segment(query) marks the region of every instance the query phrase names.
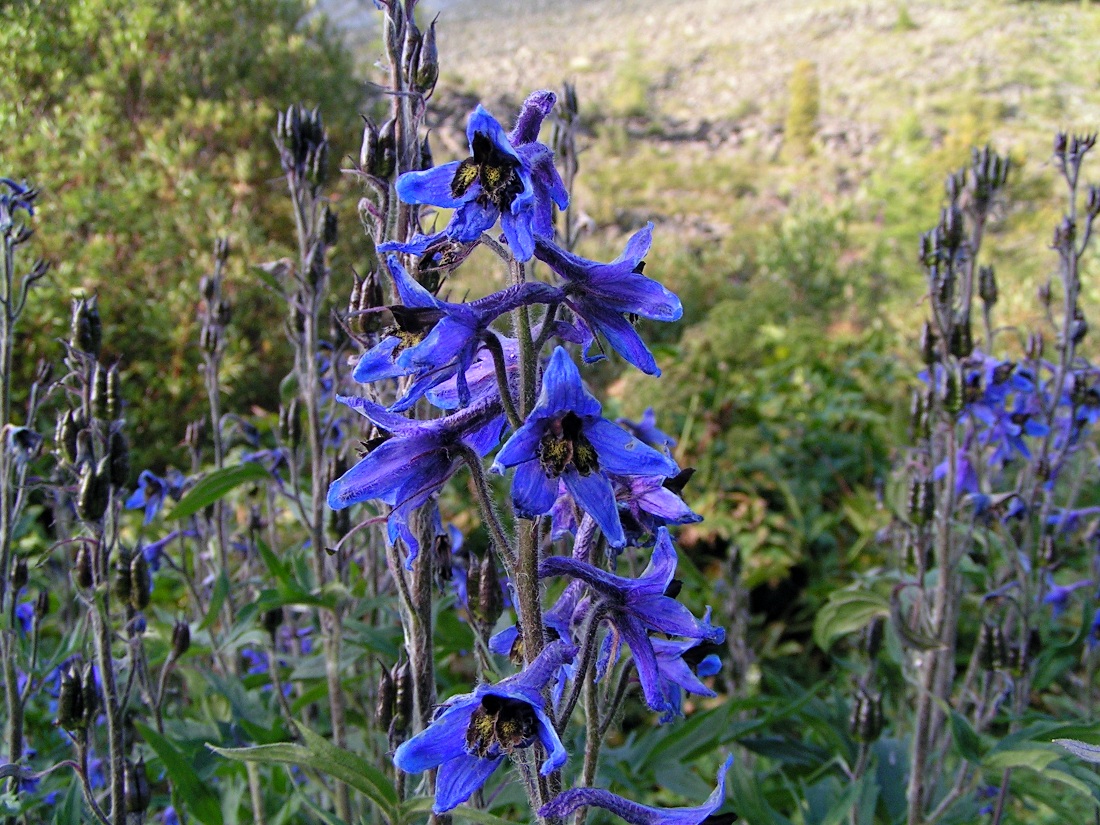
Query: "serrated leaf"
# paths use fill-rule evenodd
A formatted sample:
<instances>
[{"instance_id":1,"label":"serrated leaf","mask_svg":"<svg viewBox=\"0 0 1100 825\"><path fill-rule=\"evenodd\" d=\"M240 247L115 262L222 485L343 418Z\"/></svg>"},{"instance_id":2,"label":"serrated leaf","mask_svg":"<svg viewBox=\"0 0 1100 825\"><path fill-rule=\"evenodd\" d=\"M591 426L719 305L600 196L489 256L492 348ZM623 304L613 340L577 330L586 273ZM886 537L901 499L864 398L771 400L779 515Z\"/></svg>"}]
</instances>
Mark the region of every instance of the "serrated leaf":
<instances>
[{"instance_id":1,"label":"serrated leaf","mask_svg":"<svg viewBox=\"0 0 1100 825\"><path fill-rule=\"evenodd\" d=\"M186 810L205 825L223 825L223 817L220 799L210 786L201 780L188 759L167 739L148 726L138 722L134 723L145 742L151 747L163 764L166 772L172 783L176 798L186 805Z\"/></svg>"},{"instance_id":2,"label":"serrated leaf","mask_svg":"<svg viewBox=\"0 0 1100 825\"><path fill-rule=\"evenodd\" d=\"M217 470L205 476L193 487L189 490L166 517L170 520L176 520L188 517L215 502L239 485L252 481L258 481L270 478L270 474L262 465L252 462L247 462L242 464Z\"/></svg>"},{"instance_id":3,"label":"serrated leaf","mask_svg":"<svg viewBox=\"0 0 1100 825\"><path fill-rule=\"evenodd\" d=\"M1088 744L1079 740L1061 738L1059 739L1053 739L1054 743L1059 745L1078 758L1087 762L1095 764L1100 764L1100 746Z\"/></svg>"}]
</instances>

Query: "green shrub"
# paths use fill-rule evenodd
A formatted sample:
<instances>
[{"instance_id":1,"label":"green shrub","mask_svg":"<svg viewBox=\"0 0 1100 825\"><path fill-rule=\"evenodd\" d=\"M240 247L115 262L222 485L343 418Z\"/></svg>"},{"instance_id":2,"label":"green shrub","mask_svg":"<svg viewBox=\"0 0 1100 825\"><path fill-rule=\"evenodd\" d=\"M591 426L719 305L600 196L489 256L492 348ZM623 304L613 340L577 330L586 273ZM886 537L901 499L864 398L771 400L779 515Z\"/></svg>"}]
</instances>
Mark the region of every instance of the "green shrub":
<instances>
[{"instance_id":1,"label":"green shrub","mask_svg":"<svg viewBox=\"0 0 1100 825\"><path fill-rule=\"evenodd\" d=\"M785 150L796 156L805 156L811 154L813 149L813 141L817 133L821 94L816 64L808 60L800 60L795 64L788 86L789 100L785 126Z\"/></svg>"}]
</instances>

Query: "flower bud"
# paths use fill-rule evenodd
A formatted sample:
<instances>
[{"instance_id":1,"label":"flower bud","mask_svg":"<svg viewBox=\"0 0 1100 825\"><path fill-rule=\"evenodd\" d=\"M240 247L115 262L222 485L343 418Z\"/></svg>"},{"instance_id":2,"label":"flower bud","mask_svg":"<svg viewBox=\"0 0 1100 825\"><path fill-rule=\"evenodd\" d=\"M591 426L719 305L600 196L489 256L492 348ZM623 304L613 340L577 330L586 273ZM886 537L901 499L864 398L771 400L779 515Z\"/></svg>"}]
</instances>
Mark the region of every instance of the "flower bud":
<instances>
[{"instance_id":1,"label":"flower bud","mask_svg":"<svg viewBox=\"0 0 1100 825\"><path fill-rule=\"evenodd\" d=\"M82 542L78 547L75 558L73 568L73 576L74 580L79 587L86 589L92 587L94 582L91 552L87 544Z\"/></svg>"},{"instance_id":2,"label":"flower bud","mask_svg":"<svg viewBox=\"0 0 1100 825\"><path fill-rule=\"evenodd\" d=\"M186 621L177 621L173 627L171 641L172 659L180 659L189 649L191 641L191 635L189 625Z\"/></svg>"},{"instance_id":3,"label":"flower bud","mask_svg":"<svg viewBox=\"0 0 1100 825\"><path fill-rule=\"evenodd\" d=\"M500 583L495 564L491 554L487 554L480 566L480 573L478 583L478 613L481 620L486 626L491 627L496 624L503 611L503 601Z\"/></svg>"},{"instance_id":4,"label":"flower bud","mask_svg":"<svg viewBox=\"0 0 1100 825\"><path fill-rule=\"evenodd\" d=\"M62 670L61 675L57 706L56 725L68 731L75 731L81 729L84 724L83 701L83 688L79 670L75 664L71 664Z\"/></svg>"},{"instance_id":5,"label":"flower bud","mask_svg":"<svg viewBox=\"0 0 1100 825\"><path fill-rule=\"evenodd\" d=\"M108 454L109 468L109 479L111 484L117 487L123 487L128 483L131 469L128 441L121 428L112 429L109 438Z\"/></svg>"},{"instance_id":6,"label":"flower bud","mask_svg":"<svg viewBox=\"0 0 1100 825\"><path fill-rule=\"evenodd\" d=\"M92 408L94 417L101 420L108 420L107 386L108 382L107 377L108 369L101 364L97 362L94 370L91 397Z\"/></svg>"},{"instance_id":7,"label":"flower bud","mask_svg":"<svg viewBox=\"0 0 1100 825\"><path fill-rule=\"evenodd\" d=\"M979 295L986 306L991 307L997 303L998 297L998 287L994 268L990 266L984 266L979 268Z\"/></svg>"},{"instance_id":8,"label":"flower bud","mask_svg":"<svg viewBox=\"0 0 1100 825\"><path fill-rule=\"evenodd\" d=\"M413 689L411 666L407 661L395 668L393 676L395 687L394 715L390 727L390 734L403 736L407 732L411 723L413 711Z\"/></svg>"},{"instance_id":9,"label":"flower bud","mask_svg":"<svg viewBox=\"0 0 1100 825\"><path fill-rule=\"evenodd\" d=\"M89 354L94 357L98 357L100 350L102 338L102 325L97 306L97 295L92 297L75 299L72 304L72 315L70 339L70 346L75 350Z\"/></svg>"},{"instance_id":10,"label":"flower bud","mask_svg":"<svg viewBox=\"0 0 1100 825\"><path fill-rule=\"evenodd\" d=\"M264 612L261 616L261 623L270 635L274 637L278 629L282 624L284 620L284 611L282 607L277 607Z\"/></svg>"},{"instance_id":11,"label":"flower bud","mask_svg":"<svg viewBox=\"0 0 1100 825\"><path fill-rule=\"evenodd\" d=\"M26 560L19 556L15 561L11 574L11 583L12 589L16 594L29 582L29 572Z\"/></svg>"},{"instance_id":12,"label":"flower bud","mask_svg":"<svg viewBox=\"0 0 1100 825\"><path fill-rule=\"evenodd\" d=\"M977 643L977 656L979 663L984 670L991 672L1003 668L1005 664L1006 645L1002 629L999 624L994 624L983 620L979 633Z\"/></svg>"},{"instance_id":13,"label":"flower bud","mask_svg":"<svg viewBox=\"0 0 1100 825\"><path fill-rule=\"evenodd\" d=\"M82 465L78 491L77 504L78 514L83 521L98 521L104 514L109 503L110 489L110 475L109 460L104 457L94 469L90 462Z\"/></svg>"},{"instance_id":14,"label":"flower bud","mask_svg":"<svg viewBox=\"0 0 1100 825\"><path fill-rule=\"evenodd\" d=\"M439 58L435 30L436 20L433 19L427 32L423 37L419 53L418 65L413 79L416 90L428 97L433 91L439 76Z\"/></svg>"},{"instance_id":15,"label":"flower bud","mask_svg":"<svg viewBox=\"0 0 1100 825\"><path fill-rule=\"evenodd\" d=\"M149 806L151 799L151 793L143 758L135 764L126 759L124 766L123 778L125 807L128 813L141 814L145 812Z\"/></svg>"},{"instance_id":16,"label":"flower bud","mask_svg":"<svg viewBox=\"0 0 1100 825\"><path fill-rule=\"evenodd\" d=\"M396 696L396 686L393 678L387 669L383 668L380 677L377 692L377 699L375 711L375 720L379 729L388 730L394 717L394 708Z\"/></svg>"},{"instance_id":17,"label":"flower bud","mask_svg":"<svg viewBox=\"0 0 1100 825\"><path fill-rule=\"evenodd\" d=\"M930 365L934 363L938 358L938 354L936 350L937 338L931 322L926 320L922 326L919 345L922 359L925 364Z\"/></svg>"},{"instance_id":18,"label":"flower bud","mask_svg":"<svg viewBox=\"0 0 1100 825\"><path fill-rule=\"evenodd\" d=\"M129 602L135 611L142 611L149 605L151 594L151 580L147 562L142 552L136 552L130 562L130 587Z\"/></svg>"},{"instance_id":19,"label":"flower bud","mask_svg":"<svg viewBox=\"0 0 1100 825\"><path fill-rule=\"evenodd\" d=\"M131 558L129 550L123 546L119 546L119 557L116 562L113 584L114 592L119 601L125 603L130 601L132 581L130 569Z\"/></svg>"}]
</instances>

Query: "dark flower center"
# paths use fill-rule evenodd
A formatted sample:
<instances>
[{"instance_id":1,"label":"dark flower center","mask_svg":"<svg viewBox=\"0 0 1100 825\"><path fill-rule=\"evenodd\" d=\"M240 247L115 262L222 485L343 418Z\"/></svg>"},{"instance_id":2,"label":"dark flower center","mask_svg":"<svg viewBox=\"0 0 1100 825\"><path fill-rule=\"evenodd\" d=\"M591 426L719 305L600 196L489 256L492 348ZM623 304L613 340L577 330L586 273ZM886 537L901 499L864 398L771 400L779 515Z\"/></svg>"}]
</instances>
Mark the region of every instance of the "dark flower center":
<instances>
[{"instance_id":1,"label":"dark flower center","mask_svg":"<svg viewBox=\"0 0 1100 825\"><path fill-rule=\"evenodd\" d=\"M480 197L503 211L509 208L512 202L523 190L523 184L518 174L519 163L517 159L500 150L485 133L475 132L472 144L473 157L462 160L451 183L452 196L458 198L463 196L475 181L480 181L483 191Z\"/></svg>"},{"instance_id":2,"label":"dark flower center","mask_svg":"<svg viewBox=\"0 0 1100 825\"><path fill-rule=\"evenodd\" d=\"M472 714L466 734L466 752L481 758L494 758L504 753L511 754L514 749L528 746L533 742L537 728L537 719L531 706L527 702L489 694L483 697L481 705Z\"/></svg>"},{"instance_id":3,"label":"dark flower center","mask_svg":"<svg viewBox=\"0 0 1100 825\"><path fill-rule=\"evenodd\" d=\"M595 449L583 433L583 422L575 413L569 412L563 417L552 422L541 440L537 452L541 465L550 478L557 478L571 463L581 476L598 470L598 457Z\"/></svg>"},{"instance_id":4,"label":"dark flower center","mask_svg":"<svg viewBox=\"0 0 1100 825\"><path fill-rule=\"evenodd\" d=\"M395 358L401 352L417 345L424 340L443 315L439 310L428 308L410 308L398 305L389 308L395 320L395 327L385 330L387 334L397 337L400 341L391 354Z\"/></svg>"}]
</instances>

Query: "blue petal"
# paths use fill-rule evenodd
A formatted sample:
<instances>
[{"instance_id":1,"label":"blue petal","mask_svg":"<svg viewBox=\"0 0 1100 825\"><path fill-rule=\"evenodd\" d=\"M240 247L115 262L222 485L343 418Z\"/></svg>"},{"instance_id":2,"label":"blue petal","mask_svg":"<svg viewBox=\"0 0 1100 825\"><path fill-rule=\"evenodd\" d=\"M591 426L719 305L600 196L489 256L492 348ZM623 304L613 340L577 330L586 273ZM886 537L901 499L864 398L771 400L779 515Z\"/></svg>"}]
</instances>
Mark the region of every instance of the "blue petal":
<instances>
[{"instance_id":1,"label":"blue petal","mask_svg":"<svg viewBox=\"0 0 1100 825\"><path fill-rule=\"evenodd\" d=\"M580 417L599 416L602 408L599 402L585 389L578 369L566 350L559 346L554 351L544 373L541 392L533 414L553 415L571 411Z\"/></svg>"},{"instance_id":2,"label":"blue petal","mask_svg":"<svg viewBox=\"0 0 1100 825\"><path fill-rule=\"evenodd\" d=\"M464 204L456 210L445 231L453 240L466 243L478 240L482 234L494 225L499 215L499 209L491 203L485 203L475 200Z\"/></svg>"},{"instance_id":3,"label":"blue petal","mask_svg":"<svg viewBox=\"0 0 1100 825\"><path fill-rule=\"evenodd\" d=\"M387 336L361 356L353 372L352 377L356 382L366 384L379 380L389 379L409 374L413 370L398 365L394 359L393 351L400 343L400 339L395 336Z\"/></svg>"},{"instance_id":4,"label":"blue petal","mask_svg":"<svg viewBox=\"0 0 1100 825\"><path fill-rule=\"evenodd\" d=\"M465 733L473 713L481 704L480 699L471 695L459 696L425 729L398 747L393 757L394 764L405 773L419 773L465 754Z\"/></svg>"},{"instance_id":5,"label":"blue petal","mask_svg":"<svg viewBox=\"0 0 1100 825\"><path fill-rule=\"evenodd\" d=\"M472 344L477 333L476 320L457 313L448 315L440 320L420 343L402 352L398 357L398 364L408 368L448 364Z\"/></svg>"},{"instance_id":6,"label":"blue petal","mask_svg":"<svg viewBox=\"0 0 1100 825\"><path fill-rule=\"evenodd\" d=\"M628 362L646 374L658 376L662 373L652 354L631 323L618 312L605 309L597 304L598 296L594 299L587 299L576 304L589 325L604 336L612 348Z\"/></svg>"},{"instance_id":7,"label":"blue petal","mask_svg":"<svg viewBox=\"0 0 1100 825\"><path fill-rule=\"evenodd\" d=\"M480 103L469 118L467 126L467 137L472 152L475 133L479 132L487 136L498 150L511 157L519 160L517 153L509 141L501 125Z\"/></svg>"},{"instance_id":8,"label":"blue petal","mask_svg":"<svg viewBox=\"0 0 1100 825\"><path fill-rule=\"evenodd\" d=\"M493 635L490 639L488 643L489 650L498 655L509 657L519 635L518 627L512 625Z\"/></svg>"},{"instance_id":9,"label":"blue petal","mask_svg":"<svg viewBox=\"0 0 1100 825\"><path fill-rule=\"evenodd\" d=\"M510 143L518 147L523 144L529 144L537 141L543 120L550 114L556 102L556 95L550 90L540 90L530 94L522 106L514 127L508 139Z\"/></svg>"},{"instance_id":10,"label":"blue petal","mask_svg":"<svg viewBox=\"0 0 1100 825\"><path fill-rule=\"evenodd\" d=\"M593 517L612 547L617 548L625 546L626 541L619 515L618 508L610 482L603 473L594 472L583 476L570 466L563 474L562 478L578 506Z\"/></svg>"},{"instance_id":11,"label":"blue petal","mask_svg":"<svg viewBox=\"0 0 1100 825\"><path fill-rule=\"evenodd\" d=\"M631 616L617 616L615 622L626 643L630 648L646 702L651 709L660 711L666 709L666 703L664 698L657 661L652 644L641 621Z\"/></svg>"},{"instance_id":12,"label":"blue petal","mask_svg":"<svg viewBox=\"0 0 1100 825\"><path fill-rule=\"evenodd\" d=\"M541 765L540 772L544 777L563 766L567 759L567 752L556 731L553 723L541 707L535 705L534 710L538 723L538 737L547 753L547 757Z\"/></svg>"},{"instance_id":13,"label":"blue petal","mask_svg":"<svg viewBox=\"0 0 1100 825\"><path fill-rule=\"evenodd\" d=\"M395 255L388 255L386 260L399 297L404 306L417 309L438 308L442 305L436 298L414 279L407 272Z\"/></svg>"},{"instance_id":14,"label":"blue petal","mask_svg":"<svg viewBox=\"0 0 1100 825\"><path fill-rule=\"evenodd\" d=\"M390 411L383 407L360 396L343 396L337 395L336 399L383 429L394 434L414 437L426 433L425 422L412 420Z\"/></svg>"},{"instance_id":15,"label":"blue petal","mask_svg":"<svg viewBox=\"0 0 1100 825\"><path fill-rule=\"evenodd\" d=\"M436 778L436 795L433 811L437 814L441 814L454 808L466 800L483 785L488 778L504 760L503 756L492 759L482 759L465 754L442 764ZM460 743L465 737L459 737Z\"/></svg>"},{"instance_id":16,"label":"blue petal","mask_svg":"<svg viewBox=\"0 0 1100 825\"><path fill-rule=\"evenodd\" d=\"M477 455L483 457L499 444L500 436L505 424L505 418L502 414L491 420L484 427L465 437L464 441L470 445Z\"/></svg>"},{"instance_id":17,"label":"blue petal","mask_svg":"<svg viewBox=\"0 0 1100 825\"><path fill-rule=\"evenodd\" d=\"M428 170L405 173L398 178L396 188L399 198L406 203L415 204L428 204L445 208L456 208L464 202L465 197L455 198L451 192L451 184L462 161L454 161Z\"/></svg>"},{"instance_id":18,"label":"blue petal","mask_svg":"<svg viewBox=\"0 0 1100 825\"><path fill-rule=\"evenodd\" d=\"M512 499L517 515L523 518L531 518L548 513L554 504L557 485L555 481L549 478L543 470L538 460L534 459L518 465L513 479L512 490Z\"/></svg>"},{"instance_id":19,"label":"blue petal","mask_svg":"<svg viewBox=\"0 0 1100 825\"><path fill-rule=\"evenodd\" d=\"M387 493L395 491L407 478L412 469L411 465L418 456L411 456L407 440L395 438L383 443L331 484L327 496L327 505L333 509L342 509L357 503L379 498Z\"/></svg>"},{"instance_id":20,"label":"blue petal","mask_svg":"<svg viewBox=\"0 0 1100 825\"><path fill-rule=\"evenodd\" d=\"M600 569L587 562L559 556L550 556L539 563L539 578L545 578L552 576L569 576L582 580L602 595L618 603L624 603L628 592L636 584L634 580L619 576Z\"/></svg>"},{"instance_id":21,"label":"blue petal","mask_svg":"<svg viewBox=\"0 0 1100 825\"><path fill-rule=\"evenodd\" d=\"M524 210L517 216L510 211L501 214L501 225L505 236L516 260L520 262L528 262L534 255L534 237L532 229L532 224L534 216L533 210Z\"/></svg>"},{"instance_id":22,"label":"blue petal","mask_svg":"<svg viewBox=\"0 0 1100 825\"><path fill-rule=\"evenodd\" d=\"M663 596L647 596L629 600L629 610L651 629L672 635L717 642L724 637L724 630L719 627L705 624L696 619L688 608L674 599Z\"/></svg>"},{"instance_id":23,"label":"blue petal","mask_svg":"<svg viewBox=\"0 0 1100 825\"><path fill-rule=\"evenodd\" d=\"M491 469L498 474L503 473L504 469L532 460L536 456L539 443L545 432L546 425L543 421L532 416L527 423L521 426L505 443L496 457Z\"/></svg>"},{"instance_id":24,"label":"blue petal","mask_svg":"<svg viewBox=\"0 0 1100 825\"><path fill-rule=\"evenodd\" d=\"M601 469L617 475L657 476L670 477L680 472L676 462L668 456L646 445L625 430L605 419L600 418L586 423L583 432L597 452Z\"/></svg>"},{"instance_id":25,"label":"blue petal","mask_svg":"<svg viewBox=\"0 0 1100 825\"><path fill-rule=\"evenodd\" d=\"M718 772L716 787L705 803L697 807L663 809L642 805L602 789L588 788L576 788L565 791L539 810L539 817L565 819L581 807L601 807L611 812L632 825L699 825L718 809L723 804L725 797L725 777L734 759L730 755Z\"/></svg>"}]
</instances>

